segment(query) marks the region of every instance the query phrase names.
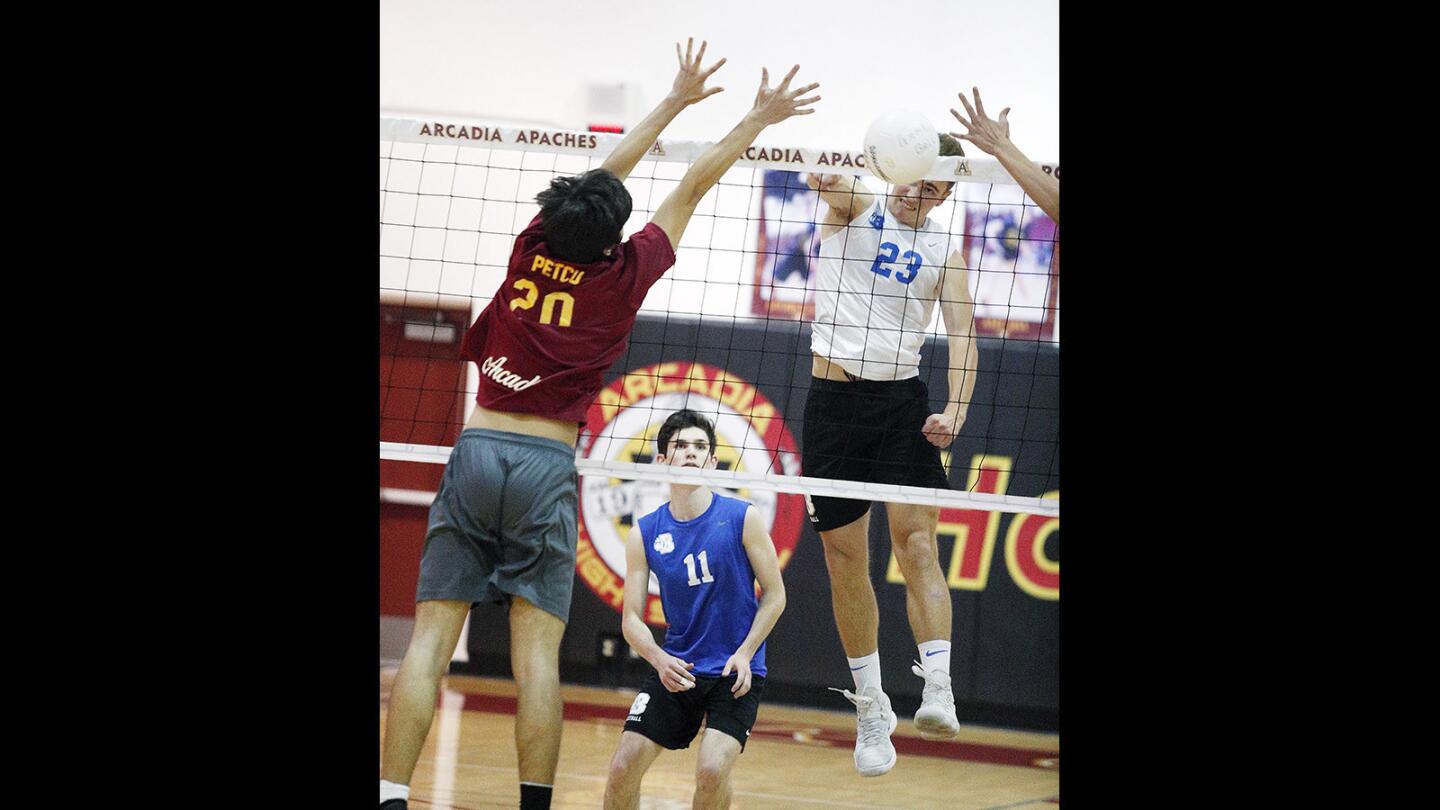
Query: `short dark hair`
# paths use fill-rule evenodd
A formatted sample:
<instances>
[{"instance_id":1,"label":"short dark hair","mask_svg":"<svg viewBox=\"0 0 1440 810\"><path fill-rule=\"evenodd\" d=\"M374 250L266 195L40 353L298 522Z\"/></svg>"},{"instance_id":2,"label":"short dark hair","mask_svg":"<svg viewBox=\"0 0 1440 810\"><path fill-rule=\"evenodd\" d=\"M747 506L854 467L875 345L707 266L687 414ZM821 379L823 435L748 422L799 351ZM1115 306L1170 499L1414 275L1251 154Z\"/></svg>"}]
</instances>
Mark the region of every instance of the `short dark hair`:
<instances>
[{"instance_id":1,"label":"short dark hair","mask_svg":"<svg viewBox=\"0 0 1440 810\"><path fill-rule=\"evenodd\" d=\"M939 157L960 156L964 156L963 150L958 140L947 133L939 133ZM946 194L955 185L954 181L937 181L946 183Z\"/></svg>"},{"instance_id":2,"label":"short dark hair","mask_svg":"<svg viewBox=\"0 0 1440 810\"><path fill-rule=\"evenodd\" d=\"M623 226L629 218L632 208L631 196L621 180L613 173L604 169L594 169L578 175L555 177L548 188L535 197L541 208L542 223L548 249L555 257L580 264L595 262L602 258L604 250L620 242Z\"/></svg>"},{"instance_id":3,"label":"short dark hair","mask_svg":"<svg viewBox=\"0 0 1440 810\"><path fill-rule=\"evenodd\" d=\"M671 414L662 425L657 436L658 455L663 456L667 454L667 450L671 440L675 433L690 427L699 427L705 431L709 441L711 454L715 454L716 438L713 425L709 419L697 412L687 409L682 409Z\"/></svg>"}]
</instances>

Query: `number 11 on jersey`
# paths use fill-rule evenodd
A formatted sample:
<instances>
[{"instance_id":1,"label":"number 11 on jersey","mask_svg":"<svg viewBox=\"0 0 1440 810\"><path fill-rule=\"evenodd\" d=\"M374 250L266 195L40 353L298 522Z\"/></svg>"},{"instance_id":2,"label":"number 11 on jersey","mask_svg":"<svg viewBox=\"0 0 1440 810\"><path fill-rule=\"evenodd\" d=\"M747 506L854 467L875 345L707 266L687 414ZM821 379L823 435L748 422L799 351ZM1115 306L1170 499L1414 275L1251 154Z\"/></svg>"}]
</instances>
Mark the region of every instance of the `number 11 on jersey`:
<instances>
[{"instance_id":1,"label":"number 11 on jersey","mask_svg":"<svg viewBox=\"0 0 1440 810\"><path fill-rule=\"evenodd\" d=\"M707 551L701 551L699 555L700 570L703 576L697 579L695 564L696 555L692 554L687 555L684 559L688 573L688 585L692 586L696 586L702 583L712 583L714 579L708 568Z\"/></svg>"}]
</instances>

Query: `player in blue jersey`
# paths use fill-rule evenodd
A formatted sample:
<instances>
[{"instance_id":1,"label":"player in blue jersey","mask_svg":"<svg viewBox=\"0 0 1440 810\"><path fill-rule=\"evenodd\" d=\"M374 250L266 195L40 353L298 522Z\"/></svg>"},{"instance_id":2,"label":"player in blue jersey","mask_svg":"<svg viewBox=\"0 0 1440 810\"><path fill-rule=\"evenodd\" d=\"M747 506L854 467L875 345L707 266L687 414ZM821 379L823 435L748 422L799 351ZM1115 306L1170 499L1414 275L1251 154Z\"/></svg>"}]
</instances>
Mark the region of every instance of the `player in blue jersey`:
<instances>
[{"instance_id":1,"label":"player in blue jersey","mask_svg":"<svg viewBox=\"0 0 1440 810\"><path fill-rule=\"evenodd\" d=\"M708 486L670 484L671 501L637 521L628 536L622 629L630 646L654 667L631 707L609 771L604 808L637 808L642 777L663 749L687 749L705 720L706 730L699 747L694 808L726 808L730 802L730 774L756 720L766 670L764 642L785 607L785 591L774 546L762 516L747 502L713 493ZM681 409L665 420L657 436L657 464L712 470L716 465L714 427L703 415ZM657 645L643 618L651 572L655 573L668 626L663 646ZM763 593L755 597L756 579Z\"/></svg>"}]
</instances>

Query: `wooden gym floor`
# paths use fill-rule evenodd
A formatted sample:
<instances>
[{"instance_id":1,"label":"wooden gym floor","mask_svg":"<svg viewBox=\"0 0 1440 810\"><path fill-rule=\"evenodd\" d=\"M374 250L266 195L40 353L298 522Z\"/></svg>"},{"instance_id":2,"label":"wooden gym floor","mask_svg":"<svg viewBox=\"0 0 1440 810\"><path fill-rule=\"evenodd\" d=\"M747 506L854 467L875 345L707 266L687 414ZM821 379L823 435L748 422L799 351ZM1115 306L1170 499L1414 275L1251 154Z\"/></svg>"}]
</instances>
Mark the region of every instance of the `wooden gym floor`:
<instances>
[{"instance_id":1,"label":"wooden gym floor","mask_svg":"<svg viewBox=\"0 0 1440 810\"><path fill-rule=\"evenodd\" d=\"M762 703L758 721L732 775L733 808L945 808L949 810L1051 810L1059 806L1058 735L962 725L960 738L942 743L921 740L905 716L892 737L899 761L887 775L863 778L853 768L854 712L837 692L835 699L844 710L829 711ZM513 738L514 684L509 680L452 675L445 678L435 720L411 783L410 806L416 810L473 810L518 807L519 795ZM634 692L592 687L564 686L565 724L552 808L601 808L607 770ZM698 743L683 751L662 753L645 777L640 806L643 810L690 808ZM394 666L380 670L380 714L382 733Z\"/></svg>"}]
</instances>

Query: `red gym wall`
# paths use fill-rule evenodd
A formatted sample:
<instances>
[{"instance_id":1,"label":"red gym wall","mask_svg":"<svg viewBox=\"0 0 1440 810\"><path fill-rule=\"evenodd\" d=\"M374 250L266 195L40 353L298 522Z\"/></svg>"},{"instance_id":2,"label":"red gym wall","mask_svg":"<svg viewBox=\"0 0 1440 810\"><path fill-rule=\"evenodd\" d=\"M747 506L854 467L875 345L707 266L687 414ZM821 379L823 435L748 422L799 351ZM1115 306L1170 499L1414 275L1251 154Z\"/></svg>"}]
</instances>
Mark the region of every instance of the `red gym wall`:
<instances>
[{"instance_id":1,"label":"red gym wall","mask_svg":"<svg viewBox=\"0 0 1440 810\"><path fill-rule=\"evenodd\" d=\"M469 309L412 309L382 303L380 317L380 375L381 441L452 447L458 436L464 411L465 362L460 359L460 342L470 321ZM381 616L413 617L415 592L429 506L381 500L380 510ZM429 493L437 491L443 470L440 464L381 460L380 477L382 489Z\"/></svg>"}]
</instances>

